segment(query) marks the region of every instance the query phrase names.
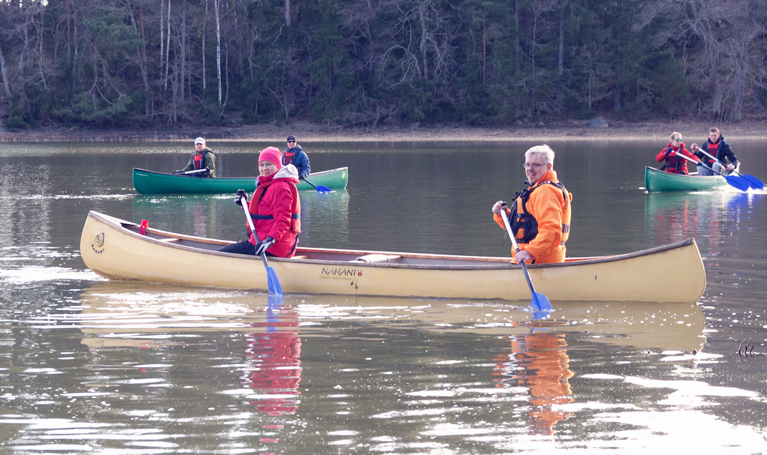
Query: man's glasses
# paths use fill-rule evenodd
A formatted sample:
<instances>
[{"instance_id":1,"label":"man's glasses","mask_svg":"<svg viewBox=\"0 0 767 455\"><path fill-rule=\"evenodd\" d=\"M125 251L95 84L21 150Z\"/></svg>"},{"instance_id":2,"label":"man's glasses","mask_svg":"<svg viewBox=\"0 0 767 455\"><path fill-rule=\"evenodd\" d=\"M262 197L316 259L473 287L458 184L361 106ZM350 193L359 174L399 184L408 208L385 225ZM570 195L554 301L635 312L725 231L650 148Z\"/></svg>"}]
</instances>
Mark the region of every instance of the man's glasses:
<instances>
[{"instance_id":1,"label":"man's glasses","mask_svg":"<svg viewBox=\"0 0 767 455\"><path fill-rule=\"evenodd\" d=\"M290 143L294 143L297 141L293 140L290 140L286 142Z\"/></svg>"},{"instance_id":2,"label":"man's glasses","mask_svg":"<svg viewBox=\"0 0 767 455\"><path fill-rule=\"evenodd\" d=\"M545 164L537 163L533 163L529 164L525 163L523 166L525 170L535 167L536 168L543 166L545 166Z\"/></svg>"}]
</instances>

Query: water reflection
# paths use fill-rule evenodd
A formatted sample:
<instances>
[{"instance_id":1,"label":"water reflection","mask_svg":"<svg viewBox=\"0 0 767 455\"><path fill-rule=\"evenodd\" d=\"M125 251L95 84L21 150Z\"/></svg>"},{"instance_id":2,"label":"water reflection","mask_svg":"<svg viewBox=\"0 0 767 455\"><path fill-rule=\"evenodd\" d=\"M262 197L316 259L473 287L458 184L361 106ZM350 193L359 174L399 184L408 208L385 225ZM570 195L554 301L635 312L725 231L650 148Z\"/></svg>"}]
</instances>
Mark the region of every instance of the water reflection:
<instances>
[{"instance_id":1,"label":"water reflection","mask_svg":"<svg viewBox=\"0 0 767 455\"><path fill-rule=\"evenodd\" d=\"M511 343L511 353L500 355L494 359L495 365L493 375L497 377L497 387L524 387L529 391L531 408L527 413L528 418L526 422L529 434L548 435L554 434L554 426L557 422L567 419L573 413L556 410L557 406L574 402L573 393L568 380L574 375L569 366L569 357L566 350L568 345L564 333L548 333L531 330L530 334L509 336L502 338Z\"/></svg>"},{"instance_id":2,"label":"water reflection","mask_svg":"<svg viewBox=\"0 0 767 455\"><path fill-rule=\"evenodd\" d=\"M660 193L650 193L645 196L645 228L648 233L654 235L657 244L694 237L701 248L707 250L710 255L717 255L725 237L729 237L741 229L741 223L752 216L752 205L757 199L760 203L763 196L752 192L717 191L713 192L689 193L678 192Z\"/></svg>"},{"instance_id":3,"label":"water reflection","mask_svg":"<svg viewBox=\"0 0 767 455\"><path fill-rule=\"evenodd\" d=\"M282 298L269 296L266 313L266 323L249 323L250 326L266 330L246 333L245 337L247 341L246 357L253 365L253 369L244 378L245 385L259 391L259 399L253 403L258 411L273 416L295 413L298 408L299 385L301 378L301 340L299 336L299 314L292 305L284 305Z\"/></svg>"},{"instance_id":4,"label":"water reflection","mask_svg":"<svg viewBox=\"0 0 767 455\"><path fill-rule=\"evenodd\" d=\"M202 237L215 237L217 232L221 231L220 226L224 220L237 214L229 204L237 208L233 202L233 196L223 195L162 195L160 196L137 196L133 198L133 221L139 223L144 219L149 220L149 226L169 231L189 234Z\"/></svg>"}]
</instances>

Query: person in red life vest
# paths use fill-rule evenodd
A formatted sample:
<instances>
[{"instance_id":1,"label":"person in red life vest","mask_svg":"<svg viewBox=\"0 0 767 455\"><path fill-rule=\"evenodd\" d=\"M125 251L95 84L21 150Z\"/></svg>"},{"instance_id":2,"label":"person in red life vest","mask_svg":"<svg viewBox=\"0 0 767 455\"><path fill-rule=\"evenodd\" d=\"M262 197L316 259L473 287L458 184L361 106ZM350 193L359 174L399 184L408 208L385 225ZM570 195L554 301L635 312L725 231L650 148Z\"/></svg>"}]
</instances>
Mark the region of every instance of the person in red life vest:
<instances>
[{"instance_id":1,"label":"person in red life vest","mask_svg":"<svg viewBox=\"0 0 767 455\"><path fill-rule=\"evenodd\" d=\"M298 172L298 179L304 179L310 175L310 163L307 155L303 150L300 145L297 144L295 136L289 135L287 138L287 146L282 156L282 165L291 164L295 166Z\"/></svg>"},{"instance_id":2,"label":"person in red life vest","mask_svg":"<svg viewBox=\"0 0 767 455\"><path fill-rule=\"evenodd\" d=\"M199 137L195 140L195 152L190 158L185 168L175 172L178 174L196 170L207 169L207 172L194 173L193 175L200 177L208 177L215 178L216 171L215 166L215 156L211 150L206 147L206 143L205 138Z\"/></svg>"},{"instance_id":3,"label":"person in red life vest","mask_svg":"<svg viewBox=\"0 0 767 455\"><path fill-rule=\"evenodd\" d=\"M564 262L566 253L565 242L569 239L572 196L558 180L556 172L553 170L554 152L548 145L534 146L526 151L524 167L529 187L519 195L510 208L506 207L502 215L503 201L496 202L492 208L495 220L505 231L505 226L502 216L509 218L511 228L520 249L519 254L512 249L512 256L517 263L529 262L538 264Z\"/></svg>"},{"instance_id":4,"label":"person in red life vest","mask_svg":"<svg viewBox=\"0 0 767 455\"><path fill-rule=\"evenodd\" d=\"M707 141L700 148L695 142L691 146L692 151L707 167L698 164L698 175L705 176L709 176L720 173L726 175L735 169L738 165L738 160L731 148L729 144L725 141L718 128L713 127L709 129L709 136ZM701 150L716 158L715 161L700 151ZM714 173L709 168L713 169ZM728 159L730 163L727 163Z\"/></svg>"},{"instance_id":5,"label":"person in red life vest","mask_svg":"<svg viewBox=\"0 0 767 455\"><path fill-rule=\"evenodd\" d=\"M683 155L695 162L700 162L699 158L686 149L682 139L681 133L677 132L673 132L670 137L670 141L667 147L662 150L656 157L657 162L667 161L662 170L671 173L689 175L687 167L687 160L676 155Z\"/></svg>"},{"instance_id":6,"label":"person in red life vest","mask_svg":"<svg viewBox=\"0 0 767 455\"><path fill-rule=\"evenodd\" d=\"M248 229L248 239L225 246L218 251L254 255L260 255L265 252L267 256L286 257L294 257L300 231L300 217L301 207L299 195L296 186L299 182L296 169L293 165L281 166L281 152L276 147L268 147L260 152L258 164L259 170L258 185L249 203L248 208L256 230L256 236ZM239 205L248 200L244 190L238 190L234 201Z\"/></svg>"}]
</instances>

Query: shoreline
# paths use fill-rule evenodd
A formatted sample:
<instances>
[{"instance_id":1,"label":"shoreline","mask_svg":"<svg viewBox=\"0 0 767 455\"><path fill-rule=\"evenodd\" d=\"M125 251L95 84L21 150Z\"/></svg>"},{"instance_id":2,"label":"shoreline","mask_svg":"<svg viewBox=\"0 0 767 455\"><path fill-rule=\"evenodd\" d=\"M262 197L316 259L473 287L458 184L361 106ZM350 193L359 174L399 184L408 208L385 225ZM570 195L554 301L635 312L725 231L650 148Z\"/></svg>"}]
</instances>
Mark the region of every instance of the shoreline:
<instances>
[{"instance_id":1,"label":"shoreline","mask_svg":"<svg viewBox=\"0 0 767 455\"><path fill-rule=\"evenodd\" d=\"M210 141L223 142L276 142L282 144L290 133L303 143L338 142L497 142L627 140L645 140L652 143L665 142L673 131L681 132L684 137L700 141L705 138L709 127L717 126L728 141L735 139L767 139L767 122L749 122L721 124L698 122L666 122L662 121L644 122L610 122L608 127L590 127L588 120L572 120L552 123L517 122L513 127L475 127L448 125L399 127L387 126L372 128L342 128L326 125L298 122L286 126L264 125L255 125L232 127L189 127L146 129L93 129L57 127L11 132L0 130L0 143L71 142L107 142L118 143L181 142L192 141L200 135Z\"/></svg>"}]
</instances>

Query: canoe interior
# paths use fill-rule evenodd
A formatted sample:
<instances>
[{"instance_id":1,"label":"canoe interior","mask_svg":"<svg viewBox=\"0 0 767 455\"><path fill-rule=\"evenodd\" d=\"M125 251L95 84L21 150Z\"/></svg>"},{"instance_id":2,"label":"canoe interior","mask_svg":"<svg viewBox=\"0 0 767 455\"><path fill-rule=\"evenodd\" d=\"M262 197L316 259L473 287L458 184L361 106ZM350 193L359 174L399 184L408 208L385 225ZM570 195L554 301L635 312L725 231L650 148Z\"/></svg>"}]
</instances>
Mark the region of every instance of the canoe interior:
<instances>
[{"instance_id":1,"label":"canoe interior","mask_svg":"<svg viewBox=\"0 0 767 455\"><path fill-rule=\"evenodd\" d=\"M356 250L325 249L319 248L299 248L293 258L270 258L269 261L322 262L332 263L353 262L373 266L416 268L420 267L457 268L463 269L482 268L481 269L519 267L515 264L510 264L510 257L466 256ZM234 242L190 236L149 228L148 227L146 237L168 244L208 251L217 254L228 255L231 253L222 253L215 251L223 246ZM575 265L600 263L621 260L660 252L692 244L692 239L621 255L594 257L566 258L565 263ZM107 217L114 222L119 223L120 227L135 233L139 233L139 226L134 223ZM527 265L530 269L553 267L561 267L561 264Z\"/></svg>"}]
</instances>

